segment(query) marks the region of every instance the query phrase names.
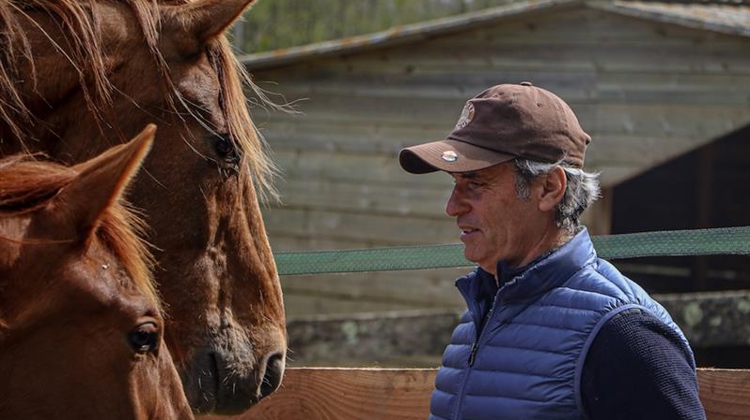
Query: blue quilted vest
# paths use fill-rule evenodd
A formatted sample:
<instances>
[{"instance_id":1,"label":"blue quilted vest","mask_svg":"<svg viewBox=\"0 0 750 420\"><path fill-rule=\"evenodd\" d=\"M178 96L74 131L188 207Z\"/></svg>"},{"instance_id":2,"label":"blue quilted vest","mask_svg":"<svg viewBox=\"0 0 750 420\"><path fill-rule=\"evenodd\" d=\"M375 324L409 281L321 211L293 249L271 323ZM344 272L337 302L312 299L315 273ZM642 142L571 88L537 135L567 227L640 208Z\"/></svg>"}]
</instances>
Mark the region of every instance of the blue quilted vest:
<instances>
[{"instance_id":1,"label":"blue quilted vest","mask_svg":"<svg viewBox=\"0 0 750 420\"><path fill-rule=\"evenodd\" d=\"M466 300L468 309L462 317L443 356L443 364L437 375L435 389L432 396L430 420L569 419L584 419L580 391L581 374L587 351L601 326L615 314L634 307L649 311L675 330L683 339L688 349L687 340L662 306L650 298L644 290L624 276L606 261L597 258L587 231L583 228L572 240L550 254L519 270L513 270L500 263L497 271L502 274L502 287L498 290L492 275L480 269L457 280L456 284ZM478 325L485 325L478 335Z\"/></svg>"}]
</instances>

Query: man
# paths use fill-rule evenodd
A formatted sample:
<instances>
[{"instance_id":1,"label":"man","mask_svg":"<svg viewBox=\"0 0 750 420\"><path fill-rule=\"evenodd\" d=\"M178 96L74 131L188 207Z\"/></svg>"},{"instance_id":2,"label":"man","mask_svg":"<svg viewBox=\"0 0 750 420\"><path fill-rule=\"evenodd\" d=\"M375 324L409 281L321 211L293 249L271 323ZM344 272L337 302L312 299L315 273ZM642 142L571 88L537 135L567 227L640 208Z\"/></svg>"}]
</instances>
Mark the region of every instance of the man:
<instances>
[{"instance_id":1,"label":"man","mask_svg":"<svg viewBox=\"0 0 750 420\"><path fill-rule=\"evenodd\" d=\"M431 400L431 420L558 419L659 419L706 419L699 399L693 354L685 337L666 311L640 288L605 261L597 258L586 229L579 225L579 215L599 196L598 176L582 170L590 136L584 132L570 107L554 94L527 83L497 85L468 100L455 127L447 139L405 148L399 154L400 165L408 172L418 174L444 170L454 178L454 186L445 211L456 220L465 248L465 258L478 264L478 269L455 282L469 306L446 349Z\"/></svg>"}]
</instances>

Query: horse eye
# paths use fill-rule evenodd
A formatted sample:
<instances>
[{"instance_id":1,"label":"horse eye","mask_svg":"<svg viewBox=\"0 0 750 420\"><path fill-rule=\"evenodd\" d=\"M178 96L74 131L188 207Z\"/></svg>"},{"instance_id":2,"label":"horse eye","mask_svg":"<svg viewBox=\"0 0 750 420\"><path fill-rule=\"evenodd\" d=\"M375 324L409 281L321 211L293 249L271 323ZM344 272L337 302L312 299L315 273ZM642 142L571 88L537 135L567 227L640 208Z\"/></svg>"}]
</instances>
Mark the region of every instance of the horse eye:
<instances>
[{"instance_id":1,"label":"horse eye","mask_svg":"<svg viewBox=\"0 0 750 420\"><path fill-rule=\"evenodd\" d=\"M233 140L229 134L217 137L214 144L215 150L217 154L220 158L224 159L232 163L236 163L238 160L238 156L236 148Z\"/></svg>"},{"instance_id":2,"label":"horse eye","mask_svg":"<svg viewBox=\"0 0 750 420\"><path fill-rule=\"evenodd\" d=\"M158 349L159 339L159 330L156 324L152 322L148 322L140 325L130 332L128 337L129 343L135 352L142 354L155 351Z\"/></svg>"}]
</instances>

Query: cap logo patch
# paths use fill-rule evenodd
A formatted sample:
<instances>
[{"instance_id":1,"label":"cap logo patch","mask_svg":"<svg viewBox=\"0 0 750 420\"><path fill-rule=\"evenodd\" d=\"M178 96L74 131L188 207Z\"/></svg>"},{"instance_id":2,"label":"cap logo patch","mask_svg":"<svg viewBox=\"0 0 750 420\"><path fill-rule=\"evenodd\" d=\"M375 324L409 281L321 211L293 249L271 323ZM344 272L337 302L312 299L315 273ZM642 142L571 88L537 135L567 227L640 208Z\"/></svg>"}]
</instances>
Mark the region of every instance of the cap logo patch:
<instances>
[{"instance_id":1,"label":"cap logo patch","mask_svg":"<svg viewBox=\"0 0 750 420\"><path fill-rule=\"evenodd\" d=\"M461 129L467 126L471 122L474 117L475 111L473 104L468 101L463 109L459 119L456 124L455 129Z\"/></svg>"},{"instance_id":2,"label":"cap logo patch","mask_svg":"<svg viewBox=\"0 0 750 420\"><path fill-rule=\"evenodd\" d=\"M442 153L441 157L444 161L449 162L455 162L458 158L458 157L457 153L451 150L448 150L443 152Z\"/></svg>"}]
</instances>

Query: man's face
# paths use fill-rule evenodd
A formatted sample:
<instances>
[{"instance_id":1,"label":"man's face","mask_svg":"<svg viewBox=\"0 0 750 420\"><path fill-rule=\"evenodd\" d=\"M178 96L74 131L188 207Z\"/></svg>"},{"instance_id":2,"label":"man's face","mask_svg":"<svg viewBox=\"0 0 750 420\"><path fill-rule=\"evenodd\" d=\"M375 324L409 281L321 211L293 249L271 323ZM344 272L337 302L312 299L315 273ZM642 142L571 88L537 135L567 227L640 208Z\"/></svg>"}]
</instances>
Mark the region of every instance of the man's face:
<instances>
[{"instance_id":1,"label":"man's face","mask_svg":"<svg viewBox=\"0 0 750 420\"><path fill-rule=\"evenodd\" d=\"M518 198L515 188L515 173L511 161L474 172L450 173L454 180L454 188L446 207L446 213L455 218L461 233L461 239L465 246L465 257L470 261L477 263L486 271L495 274L498 261L505 261L512 267L525 265L536 257L535 251L540 241L540 231L546 227L546 219L538 207L534 188L535 182L531 186L531 193L528 199Z\"/></svg>"}]
</instances>

